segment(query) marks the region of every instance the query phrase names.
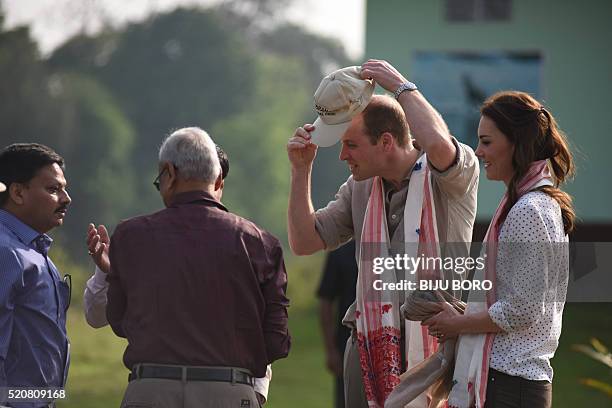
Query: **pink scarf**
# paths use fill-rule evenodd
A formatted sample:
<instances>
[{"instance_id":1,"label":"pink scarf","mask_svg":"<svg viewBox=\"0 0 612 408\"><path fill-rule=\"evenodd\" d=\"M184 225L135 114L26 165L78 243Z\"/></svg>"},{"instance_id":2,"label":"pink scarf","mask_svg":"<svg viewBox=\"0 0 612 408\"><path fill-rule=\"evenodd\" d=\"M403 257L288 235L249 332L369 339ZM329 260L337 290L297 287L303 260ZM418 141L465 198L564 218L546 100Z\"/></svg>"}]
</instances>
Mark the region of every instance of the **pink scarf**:
<instances>
[{"instance_id":1,"label":"pink scarf","mask_svg":"<svg viewBox=\"0 0 612 408\"><path fill-rule=\"evenodd\" d=\"M396 283L395 273L390 271L379 274L373 273L373 258L388 256L389 239L385 211L384 191L382 178L376 176L374 180L365 215L361 239L359 263L359 275L357 287L356 319L359 353L365 392L369 407L382 407L389 394L400 381L401 367L401 353L400 348L401 336L399 295L390 290L382 291L373 289L375 279L390 283ZM420 227L413 238L419 242L418 254L428 257L438 256L439 252L430 175L425 156L421 156L413 171L411 181L423 176L424 182L415 188L417 195L422 194L422 202L420 212ZM436 352L438 345L434 338L428 335L428 331L417 322L406 321L405 329L408 331L412 324L418 324L418 329L413 328L410 340L406 345L406 356L417 356L421 361ZM439 271L418 270L418 277L439 276ZM410 237L405 238L409 243ZM417 172L424 172L424 176ZM404 219L405 226L408 221Z\"/></svg>"},{"instance_id":2,"label":"pink scarf","mask_svg":"<svg viewBox=\"0 0 612 408\"><path fill-rule=\"evenodd\" d=\"M454 380L455 384L450 393L448 401L450 408L484 408L490 356L495 334L491 333L478 334L461 335L458 341ZM487 310L497 301L495 290L497 250L500 229L503 222L502 215L503 210L508 200L508 196L506 192L497 208L484 239L487 257L484 270L484 279L491 280L493 289L489 290L486 297L486 309L482 302L468 302L465 314L475 313L483 310ZM524 178L518 183L517 192L519 197L530 191L539 183L547 179L552 179L550 171L546 160L532 162ZM475 276L475 280L482 279L483 277Z\"/></svg>"}]
</instances>

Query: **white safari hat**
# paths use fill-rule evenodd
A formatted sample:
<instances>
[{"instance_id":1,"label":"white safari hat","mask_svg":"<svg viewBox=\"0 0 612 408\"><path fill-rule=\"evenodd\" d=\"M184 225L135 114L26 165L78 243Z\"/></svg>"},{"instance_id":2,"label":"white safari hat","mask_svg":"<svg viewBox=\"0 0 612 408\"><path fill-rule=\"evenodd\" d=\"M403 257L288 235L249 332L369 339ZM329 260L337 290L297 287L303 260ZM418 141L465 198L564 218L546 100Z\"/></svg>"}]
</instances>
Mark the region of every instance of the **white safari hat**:
<instances>
[{"instance_id":1,"label":"white safari hat","mask_svg":"<svg viewBox=\"0 0 612 408\"><path fill-rule=\"evenodd\" d=\"M337 143L349 126L352 119L366 108L372 96L375 86L372 80L363 80L360 76L361 68L357 66L353 66L340 69L324 77L314 95L314 102L318 117L314 123L315 129L311 132L312 142L321 147L328 147Z\"/></svg>"},{"instance_id":2,"label":"white safari hat","mask_svg":"<svg viewBox=\"0 0 612 408\"><path fill-rule=\"evenodd\" d=\"M6 191L6 187L1 181L0 183L0 192L2 192Z\"/></svg>"}]
</instances>

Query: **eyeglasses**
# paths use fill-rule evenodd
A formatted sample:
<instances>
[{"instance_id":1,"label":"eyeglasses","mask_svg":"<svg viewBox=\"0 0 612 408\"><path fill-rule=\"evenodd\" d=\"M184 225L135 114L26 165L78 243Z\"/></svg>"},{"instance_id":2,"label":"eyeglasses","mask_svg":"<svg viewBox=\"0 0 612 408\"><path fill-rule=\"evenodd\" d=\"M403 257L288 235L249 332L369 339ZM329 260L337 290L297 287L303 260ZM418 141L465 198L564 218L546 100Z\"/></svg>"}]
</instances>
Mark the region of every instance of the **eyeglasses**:
<instances>
[{"instance_id":1,"label":"eyeglasses","mask_svg":"<svg viewBox=\"0 0 612 408\"><path fill-rule=\"evenodd\" d=\"M167 167L163 167L165 168L160 172L153 182L153 184L157 190L158 191L160 191L160 179L163 174L167 171Z\"/></svg>"}]
</instances>

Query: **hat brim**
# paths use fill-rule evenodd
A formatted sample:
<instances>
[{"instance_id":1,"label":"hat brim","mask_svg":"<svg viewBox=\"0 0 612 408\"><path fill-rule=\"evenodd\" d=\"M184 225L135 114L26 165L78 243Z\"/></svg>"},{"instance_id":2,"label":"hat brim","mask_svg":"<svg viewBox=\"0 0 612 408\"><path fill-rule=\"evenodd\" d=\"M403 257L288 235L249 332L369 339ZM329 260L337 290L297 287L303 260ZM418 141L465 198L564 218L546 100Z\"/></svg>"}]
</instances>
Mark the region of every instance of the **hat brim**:
<instances>
[{"instance_id":1,"label":"hat brim","mask_svg":"<svg viewBox=\"0 0 612 408\"><path fill-rule=\"evenodd\" d=\"M351 122L347 122L333 125L329 125L325 123L318 117L313 124L315 128L314 130L310 132L311 136L311 142L320 147L329 147L334 145L338 142L349 127Z\"/></svg>"}]
</instances>

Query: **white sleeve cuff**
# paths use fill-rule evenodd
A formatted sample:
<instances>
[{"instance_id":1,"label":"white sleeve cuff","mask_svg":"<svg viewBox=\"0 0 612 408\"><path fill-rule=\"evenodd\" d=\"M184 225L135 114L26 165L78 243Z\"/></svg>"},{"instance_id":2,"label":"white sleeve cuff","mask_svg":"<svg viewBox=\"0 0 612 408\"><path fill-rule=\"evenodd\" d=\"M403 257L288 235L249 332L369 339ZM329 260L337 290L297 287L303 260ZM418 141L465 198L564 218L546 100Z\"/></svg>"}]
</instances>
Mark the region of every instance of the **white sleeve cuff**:
<instances>
[{"instance_id":1,"label":"white sleeve cuff","mask_svg":"<svg viewBox=\"0 0 612 408\"><path fill-rule=\"evenodd\" d=\"M106 274L102 271L96 266L95 268L94 275L88 280L86 284L87 288L95 295L104 290L108 288L108 283L106 280Z\"/></svg>"},{"instance_id":2,"label":"white sleeve cuff","mask_svg":"<svg viewBox=\"0 0 612 408\"><path fill-rule=\"evenodd\" d=\"M96 267L95 271L93 276L89 278L86 284L83 300L84 304L84 311L86 319L89 325L95 328L99 328L104 326L109 323L106 317L107 293L109 284L106 280L106 274Z\"/></svg>"},{"instance_id":3,"label":"white sleeve cuff","mask_svg":"<svg viewBox=\"0 0 612 408\"><path fill-rule=\"evenodd\" d=\"M270 363L266 369L266 373L265 377L259 378L255 378L254 383L254 391L260 394L267 400L268 396L269 389L269 385L272 378L272 371Z\"/></svg>"}]
</instances>

